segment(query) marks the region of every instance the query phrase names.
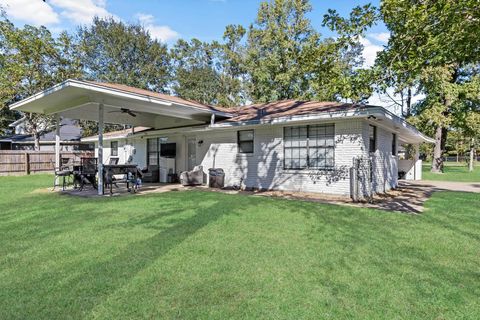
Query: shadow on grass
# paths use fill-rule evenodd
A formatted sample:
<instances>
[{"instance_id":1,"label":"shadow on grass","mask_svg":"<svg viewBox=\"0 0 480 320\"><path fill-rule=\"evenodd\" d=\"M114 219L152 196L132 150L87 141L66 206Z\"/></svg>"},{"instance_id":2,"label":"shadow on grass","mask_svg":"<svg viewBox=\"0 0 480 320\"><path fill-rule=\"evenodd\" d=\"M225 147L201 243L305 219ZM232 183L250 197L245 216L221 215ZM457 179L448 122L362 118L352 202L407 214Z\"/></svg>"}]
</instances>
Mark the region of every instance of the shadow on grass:
<instances>
[{"instance_id":1,"label":"shadow on grass","mask_svg":"<svg viewBox=\"0 0 480 320\"><path fill-rule=\"evenodd\" d=\"M125 222L103 226L95 232L101 232L109 228L123 228L125 232L138 227L153 229L158 231L155 235L145 240L134 242L122 249L122 253L105 261L83 265L80 270L76 269L73 277L64 278L60 275L52 272L43 272L31 278L23 279L25 283L15 283L13 287L3 287L9 294L26 297L32 294L31 288L36 288L31 303L25 301L30 308L19 310L20 314L14 316L22 318L29 317L34 314L38 318L46 318L57 317L56 312L75 315L86 314L117 289L125 284L138 273L166 254L175 247L204 227L225 215L234 213L239 207L235 206L234 202L226 206L222 195L206 193L201 195L194 195L190 197L171 195L143 196L142 199L149 197L157 201L165 201L166 205L158 212L139 218L134 217ZM79 212L74 207L68 214L60 212L54 213L50 216L35 215L32 219L15 224L14 228L21 228L28 224L36 224L38 227L18 237L34 239L29 247L38 246L39 239L62 233L67 233L74 228L79 228L77 223L87 223L89 219L94 219L102 214L102 210L94 210L87 214ZM174 217L186 210L192 210L193 215L185 218L169 219L167 227L156 226L157 220L170 216ZM63 293L59 299L52 299L51 288L48 284L55 284L55 291ZM136 200L135 199L114 199L116 205L122 205L121 202ZM98 205L108 206L109 199L100 201ZM199 203L200 196L210 204L206 205ZM43 230L40 234L35 234L35 230ZM54 199L63 202L61 198ZM21 251L26 249L23 245Z\"/></svg>"}]
</instances>

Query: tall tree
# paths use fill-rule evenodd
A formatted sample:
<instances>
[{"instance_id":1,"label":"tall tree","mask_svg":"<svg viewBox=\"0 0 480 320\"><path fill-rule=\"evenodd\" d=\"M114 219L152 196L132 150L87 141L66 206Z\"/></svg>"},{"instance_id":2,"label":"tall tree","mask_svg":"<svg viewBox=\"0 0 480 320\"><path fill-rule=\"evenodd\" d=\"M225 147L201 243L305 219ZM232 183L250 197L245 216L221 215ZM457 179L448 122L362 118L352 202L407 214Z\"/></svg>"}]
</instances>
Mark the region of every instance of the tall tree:
<instances>
[{"instance_id":1,"label":"tall tree","mask_svg":"<svg viewBox=\"0 0 480 320\"><path fill-rule=\"evenodd\" d=\"M241 41L247 31L241 25L228 25L223 36L224 43L216 42L206 43L194 38L190 41L178 40L171 51L174 79L173 89L176 94L184 98L196 100L211 105L220 105L225 107L238 106L244 103L247 99L245 90L246 76L244 65L244 46Z\"/></svg>"},{"instance_id":2,"label":"tall tree","mask_svg":"<svg viewBox=\"0 0 480 320\"><path fill-rule=\"evenodd\" d=\"M211 105L215 105L219 103L218 98L221 87L220 75L214 66L217 62L216 55L218 55L218 43L206 43L196 39L192 39L189 43L181 38L174 46L171 51L174 69L174 80L173 89L176 94L183 98L194 100Z\"/></svg>"},{"instance_id":3,"label":"tall tree","mask_svg":"<svg viewBox=\"0 0 480 320\"><path fill-rule=\"evenodd\" d=\"M83 62L85 77L94 80L118 83L159 92L167 92L170 79L170 70L168 50L166 45L151 37L147 30L139 24L128 24L109 18L103 19L96 17L91 25L80 27L77 34L79 46L80 59Z\"/></svg>"},{"instance_id":4,"label":"tall tree","mask_svg":"<svg viewBox=\"0 0 480 320\"><path fill-rule=\"evenodd\" d=\"M8 104L15 102L49 87L68 78L77 76L79 71L73 57L70 45L72 40L68 34L62 33L56 40L45 27L35 27L27 25L22 28L15 27L4 15L0 23L0 62L2 69L0 80L0 98L2 109L6 109ZM36 150L38 150L40 135L46 130L50 129L54 122L53 117L37 114L25 113L26 124L26 131L33 136Z\"/></svg>"},{"instance_id":5,"label":"tall tree","mask_svg":"<svg viewBox=\"0 0 480 320\"><path fill-rule=\"evenodd\" d=\"M249 29L247 49L247 67L250 79L250 96L255 101L263 102L284 99L307 97L309 93L309 76L306 62L314 60L315 50L320 41L320 36L313 28L310 21L306 16L311 10L311 6L308 0L273 0L269 2L262 2L259 9L255 23Z\"/></svg>"},{"instance_id":6,"label":"tall tree","mask_svg":"<svg viewBox=\"0 0 480 320\"><path fill-rule=\"evenodd\" d=\"M221 69L220 71L220 75L223 91L219 96L219 104L227 107L243 105L248 99L246 88L248 83L245 65L245 46L242 42L247 30L241 25L228 25L225 30L223 37L224 43L220 45L220 54L219 61Z\"/></svg>"},{"instance_id":7,"label":"tall tree","mask_svg":"<svg viewBox=\"0 0 480 320\"><path fill-rule=\"evenodd\" d=\"M318 82L324 88L330 88L334 93L335 99L345 99L357 103L366 102L371 95L373 90L373 86L377 77L377 70L368 67L364 67L365 60L362 55L364 47L361 43L361 39L365 36L365 32L378 20L377 8L369 4L361 6L357 6L352 9L348 17L341 17L335 10L329 9L323 20L323 25L328 27L336 33L336 38L322 44L331 46L330 51L330 58L331 66L317 73ZM317 56L317 61L324 61L327 56L324 52L320 52Z\"/></svg>"},{"instance_id":8,"label":"tall tree","mask_svg":"<svg viewBox=\"0 0 480 320\"><path fill-rule=\"evenodd\" d=\"M459 98L458 93L459 75L465 66L480 63L480 40L478 36L480 15L480 4L475 0L427 0L423 1L409 0L383 0L380 11L383 20L391 34L386 50L382 54L381 59L384 69L390 71L399 83L399 88L408 88L416 81L420 81L419 86L427 96L425 100L417 106L421 108L415 113L423 113L428 116L435 129L435 144L431 172L441 172L443 168L443 154L445 147L446 135L455 112L453 106Z\"/></svg>"}]
</instances>

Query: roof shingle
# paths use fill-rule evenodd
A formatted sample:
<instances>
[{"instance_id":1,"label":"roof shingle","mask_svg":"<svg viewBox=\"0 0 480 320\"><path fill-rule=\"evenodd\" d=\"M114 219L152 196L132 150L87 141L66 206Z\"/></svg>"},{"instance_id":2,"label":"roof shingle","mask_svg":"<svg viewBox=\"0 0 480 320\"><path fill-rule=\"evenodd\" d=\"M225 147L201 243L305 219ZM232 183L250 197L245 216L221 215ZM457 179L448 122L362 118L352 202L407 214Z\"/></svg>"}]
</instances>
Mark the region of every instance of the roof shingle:
<instances>
[{"instance_id":1,"label":"roof shingle","mask_svg":"<svg viewBox=\"0 0 480 320\"><path fill-rule=\"evenodd\" d=\"M275 102L254 104L242 107L238 107L232 110L233 116L221 122L237 122L257 120L265 120L283 117L303 115L315 113L341 111L347 111L362 108L374 107L374 106L335 102L306 101L294 100L284 100Z\"/></svg>"}]
</instances>

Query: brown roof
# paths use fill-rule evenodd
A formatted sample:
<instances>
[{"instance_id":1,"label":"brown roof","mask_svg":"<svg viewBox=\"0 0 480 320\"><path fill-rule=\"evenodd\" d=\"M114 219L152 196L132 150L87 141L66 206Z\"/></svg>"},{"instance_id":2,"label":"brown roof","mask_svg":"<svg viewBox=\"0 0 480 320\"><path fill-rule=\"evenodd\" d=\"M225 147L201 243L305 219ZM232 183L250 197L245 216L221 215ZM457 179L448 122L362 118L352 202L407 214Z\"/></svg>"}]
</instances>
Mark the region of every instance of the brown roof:
<instances>
[{"instance_id":1,"label":"brown roof","mask_svg":"<svg viewBox=\"0 0 480 320\"><path fill-rule=\"evenodd\" d=\"M224 122L236 122L258 120L264 120L283 117L303 115L315 113L339 111L347 111L359 108L364 108L373 107L373 106L353 104L351 103L329 102L310 101L288 100L274 102L255 104L235 108L233 112L234 116L223 121Z\"/></svg>"},{"instance_id":2,"label":"brown roof","mask_svg":"<svg viewBox=\"0 0 480 320\"><path fill-rule=\"evenodd\" d=\"M151 91L121 84L109 83L105 82L85 81L94 84L101 86L113 89L125 91L131 93L147 96L164 100L174 103L179 104L195 107L212 111L229 112L223 108L219 108L211 106L194 101L185 99L178 97Z\"/></svg>"}]
</instances>

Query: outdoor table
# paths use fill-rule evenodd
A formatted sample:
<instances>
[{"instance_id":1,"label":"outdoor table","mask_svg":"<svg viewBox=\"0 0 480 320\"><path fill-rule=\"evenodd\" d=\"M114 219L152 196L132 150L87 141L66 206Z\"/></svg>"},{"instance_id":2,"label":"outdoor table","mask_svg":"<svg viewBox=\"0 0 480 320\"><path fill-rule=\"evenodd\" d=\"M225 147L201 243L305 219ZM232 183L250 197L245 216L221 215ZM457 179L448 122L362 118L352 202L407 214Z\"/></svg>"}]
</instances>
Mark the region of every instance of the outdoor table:
<instances>
[{"instance_id":1,"label":"outdoor table","mask_svg":"<svg viewBox=\"0 0 480 320\"><path fill-rule=\"evenodd\" d=\"M113 194L113 184L120 183L126 183L128 192L131 192L130 185L131 184L135 185L138 177L138 170L136 164L126 164L120 165L104 165L104 182L105 186L109 185L110 194ZM114 180L114 175L119 175L121 174L125 175L125 179ZM133 189L135 193L135 186Z\"/></svg>"}]
</instances>

